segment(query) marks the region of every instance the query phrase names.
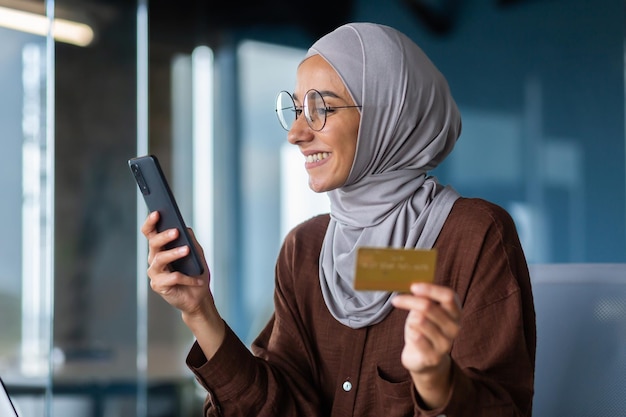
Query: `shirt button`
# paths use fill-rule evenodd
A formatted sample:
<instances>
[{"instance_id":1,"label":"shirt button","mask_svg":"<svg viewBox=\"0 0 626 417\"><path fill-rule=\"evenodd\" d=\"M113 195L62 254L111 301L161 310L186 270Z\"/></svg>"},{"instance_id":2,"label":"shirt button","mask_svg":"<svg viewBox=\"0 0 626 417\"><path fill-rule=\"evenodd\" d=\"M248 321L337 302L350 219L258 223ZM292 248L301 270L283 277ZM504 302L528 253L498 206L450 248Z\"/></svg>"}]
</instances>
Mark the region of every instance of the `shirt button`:
<instances>
[{"instance_id":1,"label":"shirt button","mask_svg":"<svg viewBox=\"0 0 626 417\"><path fill-rule=\"evenodd\" d=\"M342 386L342 387L344 391L349 392L351 390L352 386L351 382L347 381L345 381Z\"/></svg>"},{"instance_id":2,"label":"shirt button","mask_svg":"<svg viewBox=\"0 0 626 417\"><path fill-rule=\"evenodd\" d=\"M444 414L441 414L436 417L448 417Z\"/></svg>"}]
</instances>

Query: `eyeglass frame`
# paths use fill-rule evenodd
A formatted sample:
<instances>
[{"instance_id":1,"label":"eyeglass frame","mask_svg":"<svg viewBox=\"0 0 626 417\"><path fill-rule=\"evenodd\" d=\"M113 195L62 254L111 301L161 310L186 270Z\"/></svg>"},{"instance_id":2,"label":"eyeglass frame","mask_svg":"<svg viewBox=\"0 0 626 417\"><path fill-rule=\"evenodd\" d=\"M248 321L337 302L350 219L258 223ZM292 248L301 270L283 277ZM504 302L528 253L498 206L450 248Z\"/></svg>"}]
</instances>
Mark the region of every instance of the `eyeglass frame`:
<instances>
[{"instance_id":1,"label":"eyeglass frame","mask_svg":"<svg viewBox=\"0 0 626 417\"><path fill-rule=\"evenodd\" d=\"M279 114L278 99L282 93L286 93L290 98L292 102L295 116L292 126L298 118L300 114L304 111L306 123L314 131L321 131L326 125L328 111L331 111L336 109L353 108L357 108L361 109L362 105L331 106L327 105L322 93L316 89L309 89L304 95L304 100L307 100L309 93L313 91L318 94L321 99L324 106L324 121L322 125L319 129L316 129L311 126L312 119L309 115L308 106L303 102L303 106L296 106L295 100L292 94L285 90L281 90L277 95L277 101L275 110L279 123L284 130L289 131L291 128L286 127L283 123ZM284 111L285 108L279 109Z\"/></svg>"}]
</instances>

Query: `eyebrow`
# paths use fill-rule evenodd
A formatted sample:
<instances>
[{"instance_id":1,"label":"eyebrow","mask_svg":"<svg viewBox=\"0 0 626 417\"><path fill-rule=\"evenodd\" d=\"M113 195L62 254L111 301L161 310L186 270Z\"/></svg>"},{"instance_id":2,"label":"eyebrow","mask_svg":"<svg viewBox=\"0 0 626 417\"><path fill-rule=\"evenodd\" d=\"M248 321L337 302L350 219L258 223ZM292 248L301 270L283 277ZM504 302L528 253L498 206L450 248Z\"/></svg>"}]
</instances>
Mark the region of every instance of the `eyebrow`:
<instances>
[{"instance_id":1,"label":"eyebrow","mask_svg":"<svg viewBox=\"0 0 626 417\"><path fill-rule=\"evenodd\" d=\"M327 90L318 90L319 92L322 96L323 97L342 98L335 93L335 92Z\"/></svg>"},{"instance_id":2,"label":"eyebrow","mask_svg":"<svg viewBox=\"0 0 626 417\"><path fill-rule=\"evenodd\" d=\"M317 90L321 95L323 97L327 97L336 98L340 99L345 100L334 92L330 90ZM293 99L299 101L299 99L298 95L294 92L292 95Z\"/></svg>"}]
</instances>

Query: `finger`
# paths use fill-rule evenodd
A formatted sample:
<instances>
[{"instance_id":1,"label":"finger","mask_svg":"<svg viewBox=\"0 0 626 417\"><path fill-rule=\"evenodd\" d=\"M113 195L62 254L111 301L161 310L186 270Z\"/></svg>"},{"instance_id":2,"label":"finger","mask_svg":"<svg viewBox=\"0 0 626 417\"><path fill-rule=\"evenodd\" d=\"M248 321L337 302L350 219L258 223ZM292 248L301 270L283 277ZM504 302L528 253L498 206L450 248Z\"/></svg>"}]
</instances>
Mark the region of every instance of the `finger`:
<instances>
[{"instance_id":1,"label":"finger","mask_svg":"<svg viewBox=\"0 0 626 417\"><path fill-rule=\"evenodd\" d=\"M426 283L415 283L411 285L411 293L416 296L425 297L439 303L448 314L455 320L460 320L462 310L460 301L457 294L450 288L445 286Z\"/></svg>"},{"instance_id":2,"label":"finger","mask_svg":"<svg viewBox=\"0 0 626 417\"><path fill-rule=\"evenodd\" d=\"M436 331L447 338L454 338L458 333L460 325L460 319L453 317L444 309L440 303L431 299L424 297L405 294L395 296L392 300L392 304L398 308L410 311L407 321L414 316L414 322L420 325L424 323L424 329L418 330L431 330L427 332L431 337Z\"/></svg>"},{"instance_id":3,"label":"finger","mask_svg":"<svg viewBox=\"0 0 626 417\"><path fill-rule=\"evenodd\" d=\"M163 295L167 294L176 288L187 287L204 287L204 281L200 279L190 277L177 271L169 273L161 273L150 279L150 285L153 291Z\"/></svg>"},{"instance_id":4,"label":"finger","mask_svg":"<svg viewBox=\"0 0 626 417\"><path fill-rule=\"evenodd\" d=\"M179 237L179 232L177 228L173 228L161 232L153 234L149 239L149 247L156 249L160 249L164 247L168 244L172 242Z\"/></svg>"},{"instance_id":5,"label":"finger","mask_svg":"<svg viewBox=\"0 0 626 417\"><path fill-rule=\"evenodd\" d=\"M150 236L148 240L148 264L150 264L154 261L154 257L159 253L163 251L165 246L176 239L180 235L177 229L173 228L159 233L155 233Z\"/></svg>"},{"instance_id":6,"label":"finger","mask_svg":"<svg viewBox=\"0 0 626 417\"><path fill-rule=\"evenodd\" d=\"M175 286L205 286L205 278L190 277L180 272L171 270L167 261L171 259L176 259L179 255L172 255L172 252L183 252L180 247L168 251L160 252L148 269L147 273L150 280L150 284L153 290L162 294L166 293Z\"/></svg>"},{"instance_id":7,"label":"finger","mask_svg":"<svg viewBox=\"0 0 626 417\"><path fill-rule=\"evenodd\" d=\"M392 304L397 308L408 310L409 314L407 317L407 321L412 320L413 323L420 324L423 322L431 322L438 325L450 319L438 303L427 298L410 295L398 295L392 299Z\"/></svg>"},{"instance_id":8,"label":"finger","mask_svg":"<svg viewBox=\"0 0 626 417\"><path fill-rule=\"evenodd\" d=\"M155 252L150 261L149 266L149 272L156 274L164 272L171 272L169 267L171 263L185 256L189 253L189 248L186 246L182 246L167 250L160 250L157 252Z\"/></svg>"},{"instance_id":9,"label":"finger","mask_svg":"<svg viewBox=\"0 0 626 417\"><path fill-rule=\"evenodd\" d=\"M450 352L452 341L457 333L446 331L445 326L443 327L429 318L424 312L416 310L412 310L407 317L405 325L405 337L408 341L412 341L417 344L440 353Z\"/></svg>"},{"instance_id":10,"label":"finger","mask_svg":"<svg viewBox=\"0 0 626 417\"><path fill-rule=\"evenodd\" d=\"M411 310L407 316L405 324L405 338L407 342L412 342L416 344L424 344L424 347L433 348L433 344L431 340L426 334L430 332L424 332L425 328L429 326L432 328L432 323L428 320L424 314L416 310Z\"/></svg>"},{"instance_id":11,"label":"finger","mask_svg":"<svg viewBox=\"0 0 626 417\"><path fill-rule=\"evenodd\" d=\"M152 235L157 233L156 226L158 222L159 218L159 213L156 211L152 211L154 212L149 213L140 230L146 238L150 238Z\"/></svg>"}]
</instances>

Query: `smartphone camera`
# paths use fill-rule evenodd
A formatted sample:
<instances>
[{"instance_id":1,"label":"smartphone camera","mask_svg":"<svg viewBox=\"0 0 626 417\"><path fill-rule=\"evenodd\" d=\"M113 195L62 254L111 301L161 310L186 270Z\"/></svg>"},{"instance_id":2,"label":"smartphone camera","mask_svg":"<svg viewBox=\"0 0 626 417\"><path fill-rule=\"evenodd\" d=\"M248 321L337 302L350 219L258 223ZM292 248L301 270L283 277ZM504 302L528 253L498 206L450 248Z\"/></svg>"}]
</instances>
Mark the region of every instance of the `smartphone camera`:
<instances>
[{"instance_id":1,"label":"smartphone camera","mask_svg":"<svg viewBox=\"0 0 626 417\"><path fill-rule=\"evenodd\" d=\"M138 183L139 188L143 195L147 195L151 192L150 191L142 174L140 168L138 164L131 164L131 170L136 179L137 185Z\"/></svg>"}]
</instances>

